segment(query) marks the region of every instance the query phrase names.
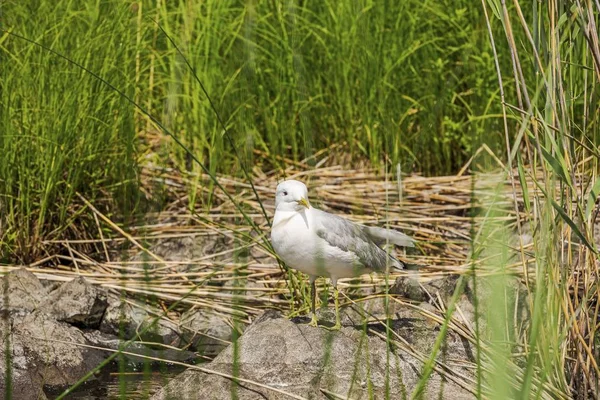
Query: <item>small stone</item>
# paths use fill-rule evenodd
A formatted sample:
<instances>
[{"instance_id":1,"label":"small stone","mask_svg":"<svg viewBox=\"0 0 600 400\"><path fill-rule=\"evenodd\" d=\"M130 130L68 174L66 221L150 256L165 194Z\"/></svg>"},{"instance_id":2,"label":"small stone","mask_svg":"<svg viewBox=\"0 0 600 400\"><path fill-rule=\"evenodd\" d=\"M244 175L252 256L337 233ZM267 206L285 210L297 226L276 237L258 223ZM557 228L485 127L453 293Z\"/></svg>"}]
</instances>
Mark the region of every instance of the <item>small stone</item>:
<instances>
[{"instance_id":1,"label":"small stone","mask_svg":"<svg viewBox=\"0 0 600 400\"><path fill-rule=\"evenodd\" d=\"M107 296L105 290L88 282L82 277L78 277L62 285L57 289L52 292L40 307L41 311L51 314L59 321L65 322L83 328L98 328L103 315L107 306Z\"/></svg>"},{"instance_id":2,"label":"small stone","mask_svg":"<svg viewBox=\"0 0 600 400\"><path fill-rule=\"evenodd\" d=\"M180 321L180 326L182 333L183 340L191 345L191 348L206 356L212 357L216 355L223 349L228 346L234 332L233 323L229 318L218 314L212 311L191 309L182 315ZM243 325L239 324L241 330Z\"/></svg>"},{"instance_id":3,"label":"small stone","mask_svg":"<svg viewBox=\"0 0 600 400\"><path fill-rule=\"evenodd\" d=\"M116 296L109 296L109 303L99 328L101 332L115 335L125 340L134 339L149 342L153 342L175 346L180 345L180 336L176 324L167 320L157 317L163 313L159 310L153 313L150 313L141 307L136 306L123 300Z\"/></svg>"},{"instance_id":4,"label":"small stone","mask_svg":"<svg viewBox=\"0 0 600 400\"><path fill-rule=\"evenodd\" d=\"M419 302L437 302L438 293L445 303L451 298L454 292L459 275L451 275L441 278L432 279L427 281L420 282L416 276L409 275L397 278L395 283L390 289L390 293L399 295L411 300Z\"/></svg>"},{"instance_id":5,"label":"small stone","mask_svg":"<svg viewBox=\"0 0 600 400\"><path fill-rule=\"evenodd\" d=\"M104 348L123 351L122 357L129 363L139 365L137 364L154 363L158 358L161 362L156 361L158 366L165 362L171 362L186 363L195 361L197 357L194 353L184 350L165 348L154 349L142 343L133 341L126 346L124 346L125 341L114 335L103 333L97 330L87 331L83 333L86 339L94 345Z\"/></svg>"}]
</instances>

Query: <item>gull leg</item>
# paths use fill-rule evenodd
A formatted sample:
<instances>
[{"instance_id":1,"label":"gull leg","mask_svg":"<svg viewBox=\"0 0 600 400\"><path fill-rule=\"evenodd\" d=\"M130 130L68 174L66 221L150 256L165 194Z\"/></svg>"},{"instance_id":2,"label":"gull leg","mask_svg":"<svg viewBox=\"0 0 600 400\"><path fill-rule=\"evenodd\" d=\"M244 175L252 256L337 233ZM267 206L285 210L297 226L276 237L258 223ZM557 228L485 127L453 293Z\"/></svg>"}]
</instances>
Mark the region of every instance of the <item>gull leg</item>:
<instances>
[{"instance_id":1,"label":"gull leg","mask_svg":"<svg viewBox=\"0 0 600 400\"><path fill-rule=\"evenodd\" d=\"M309 323L310 326L317 327L318 323L316 315L316 277L312 276L310 276L311 290L311 311L312 315L311 320Z\"/></svg>"},{"instance_id":2,"label":"gull leg","mask_svg":"<svg viewBox=\"0 0 600 400\"><path fill-rule=\"evenodd\" d=\"M339 310L339 299L338 301L339 294L337 286L337 284L335 284L334 289L335 313L336 319L336 324L330 329L334 330L338 330L341 329L341 324Z\"/></svg>"},{"instance_id":3,"label":"gull leg","mask_svg":"<svg viewBox=\"0 0 600 400\"><path fill-rule=\"evenodd\" d=\"M336 321L335 325L330 328L326 329L333 330L337 330L341 329L341 321L339 311L339 294L337 286L337 280L333 279L332 278L332 283L334 287L334 293L335 313Z\"/></svg>"}]
</instances>

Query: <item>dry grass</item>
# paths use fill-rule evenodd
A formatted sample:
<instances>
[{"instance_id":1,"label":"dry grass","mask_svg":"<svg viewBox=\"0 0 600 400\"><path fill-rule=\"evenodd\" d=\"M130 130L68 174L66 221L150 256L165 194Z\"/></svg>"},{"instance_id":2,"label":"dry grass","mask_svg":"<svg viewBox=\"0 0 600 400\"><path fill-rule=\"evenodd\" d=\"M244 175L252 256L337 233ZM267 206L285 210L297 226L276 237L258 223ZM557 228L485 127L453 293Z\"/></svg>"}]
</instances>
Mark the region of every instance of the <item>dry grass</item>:
<instances>
[{"instance_id":1,"label":"dry grass","mask_svg":"<svg viewBox=\"0 0 600 400\"><path fill-rule=\"evenodd\" d=\"M208 179L185 176L176 171L147 166L144 170L144 179L148 187L158 182L167 187L173 200L162 212L148 216L152 223L122 229L88 203L99 221L98 239L44 242L51 248L59 244L58 252L26 267L44 280L65 281L80 274L96 284L133 294L148 294L169 302L188 294L182 302L199 307L207 307L224 313L246 317L254 316L266 308L289 309L287 276L268 247L269 227L252 192L246 183L233 177L219 176L219 181L261 229L261 236L242 223L242 214L220 193L211 191ZM401 198L397 178L372 169L352 170L334 166L311 169L304 163L296 163L283 173L272 172L263 174L255 180L256 188L269 215L273 215L273 189L283 176L302 180L308 184L312 203L328 211L347 216L358 222L397 229L414 237L418 242L418 251L399 255L406 263L419 265L422 278L467 272L472 266L468 260L471 242L470 232L482 217L475 214L488 194L485 176L474 177L464 172L456 176L428 177L413 175L401 178ZM196 185L200 197L212 197L212 206L189 211L186 200L189 185ZM340 287L385 286L385 278L364 276L360 282L341 280ZM507 180L505 203L497 203L496 207L508 207L512 204L510 184ZM234 279L242 278L246 286L244 294L235 293ZM517 217L514 212L503 218L507 224L514 225ZM21 267L16 265L0 266L2 273ZM514 270L518 274L521 263L515 261Z\"/></svg>"},{"instance_id":2,"label":"dry grass","mask_svg":"<svg viewBox=\"0 0 600 400\"><path fill-rule=\"evenodd\" d=\"M218 181L232 196L237 206L211 187L210 179L148 165L143 170L143 180L146 192L151 194L159 184L171 199L162 212L147 215L148 223L122 228L82 197L80 206L94 213L98 228L97 238L42 243L56 253L26 267L40 278L55 281L66 281L77 275L84 276L92 282L130 297L158 303L166 314L160 317L177 322L182 311L191 307L214 311L228 321L247 323L266 309L278 309L289 315L308 313L305 285L296 273L291 274L279 264L268 243L269 225L249 185L242 180L229 176L217 176ZM418 242L417 249L397 255L410 265L418 266L420 279L425 280L450 274L469 275L475 271L478 276L509 274L531 286L536 263L528 228L531 213L525 212L520 184L513 186L504 173L472 174L468 171L480 169L476 164L468 164L455 176L426 177L415 175L399 178L375 169L353 170L327 164L329 157L323 152L316 168L303 163L292 163L285 171L255 172L255 187L270 220L274 211L273 189L282 177L300 179L308 184L311 201L316 206L363 223L394 228L413 236ZM473 363L464 367L490 372L495 350L480 338L480 333L459 307L448 319L450 305L438 298L434 312L395 296L393 301L412 308L437 324L448 324L448 329L478 347L483 357L479 366ZM383 276L364 276L360 279L339 281L347 304L364 301L374 294L381 293L400 273L387 278ZM508 257L493 253L473 256L473 248L493 245L494 235L482 235L483 224L502 226L510 232L508 243L501 243L510 252ZM432 369L475 393L488 393L487 383L477 385L473 378L435 359ZM389 342L425 362L430 356L413 347L397 334ZM190 187L196 187L198 207L191 211L188 206ZM549 383L540 383L537 377L532 380L560 398L563 392ZM21 265L2 265L0 270L3 274ZM518 373L511 385L517 389L523 380ZM250 217L258 230L249 226L240 210ZM533 183L528 182L529 196L542 194L532 190ZM507 261L499 270L489 267ZM179 304L174 310L169 308L175 301ZM585 178L577 177L578 184L584 183Z\"/></svg>"}]
</instances>

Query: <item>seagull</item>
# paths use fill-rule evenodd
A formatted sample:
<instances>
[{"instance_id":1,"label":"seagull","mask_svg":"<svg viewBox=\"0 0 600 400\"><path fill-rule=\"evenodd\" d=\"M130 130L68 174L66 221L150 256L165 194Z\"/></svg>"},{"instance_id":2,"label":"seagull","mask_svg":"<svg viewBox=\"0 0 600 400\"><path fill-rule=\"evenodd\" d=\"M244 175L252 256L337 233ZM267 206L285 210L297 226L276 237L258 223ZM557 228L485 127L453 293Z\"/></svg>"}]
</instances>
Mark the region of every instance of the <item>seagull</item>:
<instances>
[{"instance_id":1,"label":"seagull","mask_svg":"<svg viewBox=\"0 0 600 400\"><path fill-rule=\"evenodd\" d=\"M386 252L379 246L390 242L399 246L414 247L414 240L408 236L395 230L359 225L344 218L312 207L308 200L308 191L305 184L296 180L285 180L278 185L276 191L276 208L271 231L271 242L276 253L288 266L309 275L311 286L311 305L312 317L309 325L316 327L318 323L315 310L316 292L316 277L329 277L334 288L336 324L330 329L336 330L341 328L339 308L337 282L339 278L356 277L366 273L377 272L387 273L391 269L400 270L406 268L403 263Z\"/></svg>"}]
</instances>

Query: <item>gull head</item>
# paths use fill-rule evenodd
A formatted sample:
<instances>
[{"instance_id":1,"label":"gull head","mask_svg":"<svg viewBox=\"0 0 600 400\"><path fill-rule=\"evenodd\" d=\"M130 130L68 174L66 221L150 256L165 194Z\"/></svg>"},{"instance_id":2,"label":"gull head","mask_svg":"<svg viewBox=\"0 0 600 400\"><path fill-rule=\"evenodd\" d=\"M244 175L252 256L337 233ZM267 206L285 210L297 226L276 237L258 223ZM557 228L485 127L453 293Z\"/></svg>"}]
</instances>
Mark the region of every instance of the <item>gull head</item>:
<instances>
[{"instance_id":1,"label":"gull head","mask_svg":"<svg viewBox=\"0 0 600 400\"><path fill-rule=\"evenodd\" d=\"M308 192L305 184L299 181L293 180L287 180L282 182L277 186L276 193L276 210L285 211L302 211L306 209L310 209L310 204L308 200Z\"/></svg>"}]
</instances>

